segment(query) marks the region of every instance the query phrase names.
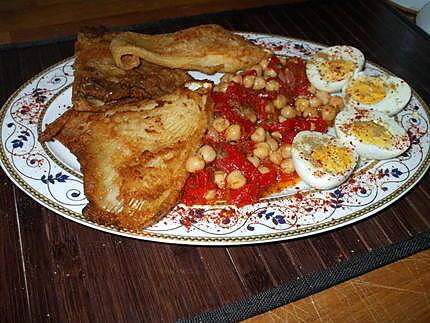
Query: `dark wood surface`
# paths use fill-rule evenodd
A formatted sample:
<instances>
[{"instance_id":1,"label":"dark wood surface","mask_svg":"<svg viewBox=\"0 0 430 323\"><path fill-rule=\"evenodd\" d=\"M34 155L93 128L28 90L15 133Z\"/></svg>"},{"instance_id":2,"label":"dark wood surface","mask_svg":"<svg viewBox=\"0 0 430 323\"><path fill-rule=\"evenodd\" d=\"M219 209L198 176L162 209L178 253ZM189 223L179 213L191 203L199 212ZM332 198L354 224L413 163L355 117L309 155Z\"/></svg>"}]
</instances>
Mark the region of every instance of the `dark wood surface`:
<instances>
[{"instance_id":1,"label":"dark wood surface","mask_svg":"<svg viewBox=\"0 0 430 323\"><path fill-rule=\"evenodd\" d=\"M179 318L186 318L295 279L307 273L318 271L356 255L362 254L380 246L388 245L430 229L430 219L427 208L430 192L430 181L427 176L409 193L384 211L356 224L334 231L304 239L255 246L233 247L197 247L163 244L134 240L96 231L65 219L39 205L13 185L1 169L0 172L0 321L11 322L97 322L172 321ZM367 58L387 68L407 81L422 97L426 102L430 102L430 39L392 11L385 3L371 0L357 1L320 1L231 12L222 14L193 17L147 24L140 30L144 32L166 32L203 23L218 23L230 29L278 34L321 42L328 44L350 44L363 50ZM73 41L0 51L0 104L4 103L8 96L25 81L41 70L58 61L73 54Z\"/></svg>"},{"instance_id":2,"label":"dark wood surface","mask_svg":"<svg viewBox=\"0 0 430 323\"><path fill-rule=\"evenodd\" d=\"M0 7L0 44L22 42L76 34L83 25L99 25L112 26L138 24L149 21L217 12L242 9L273 4L298 2L303 0L174 0L126 0L93 0L89 1L83 0L16 0L10 1L2 0Z\"/></svg>"}]
</instances>

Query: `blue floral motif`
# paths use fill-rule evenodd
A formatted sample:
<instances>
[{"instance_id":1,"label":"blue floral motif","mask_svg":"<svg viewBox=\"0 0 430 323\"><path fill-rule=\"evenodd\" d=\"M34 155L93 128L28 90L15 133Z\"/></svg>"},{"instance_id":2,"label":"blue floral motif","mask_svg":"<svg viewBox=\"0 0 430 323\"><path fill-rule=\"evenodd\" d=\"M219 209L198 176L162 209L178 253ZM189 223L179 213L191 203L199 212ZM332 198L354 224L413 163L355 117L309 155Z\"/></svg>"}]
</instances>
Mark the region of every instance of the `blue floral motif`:
<instances>
[{"instance_id":1,"label":"blue floral motif","mask_svg":"<svg viewBox=\"0 0 430 323\"><path fill-rule=\"evenodd\" d=\"M51 184L55 184L55 181L64 183L68 178L69 180L69 176L60 172L56 174L55 177L51 174L47 175L49 176L43 175L41 178L42 183L46 184L51 183Z\"/></svg>"},{"instance_id":2,"label":"blue floral motif","mask_svg":"<svg viewBox=\"0 0 430 323\"><path fill-rule=\"evenodd\" d=\"M389 169L379 169L378 173L378 177L381 178L388 177L390 176L390 172Z\"/></svg>"},{"instance_id":3,"label":"blue floral motif","mask_svg":"<svg viewBox=\"0 0 430 323\"><path fill-rule=\"evenodd\" d=\"M391 169L391 170L387 168L388 169L380 169L378 172L378 177L381 178L393 176L395 178L399 178L400 176L404 174L402 171L397 168L395 168Z\"/></svg>"},{"instance_id":4,"label":"blue floral motif","mask_svg":"<svg viewBox=\"0 0 430 323\"><path fill-rule=\"evenodd\" d=\"M311 55L312 53L312 51L308 48L307 48L302 44L295 43L293 46L295 50L299 51L299 52L304 54L305 55Z\"/></svg>"},{"instance_id":5,"label":"blue floral motif","mask_svg":"<svg viewBox=\"0 0 430 323\"><path fill-rule=\"evenodd\" d=\"M339 208L343 206L344 200L343 201L344 194L340 189L336 189L336 190L330 193L329 194L331 198L331 202L330 206L333 208Z\"/></svg>"},{"instance_id":6,"label":"blue floral motif","mask_svg":"<svg viewBox=\"0 0 430 323\"><path fill-rule=\"evenodd\" d=\"M266 212L266 210L265 210L258 212L257 215L259 218L263 218L262 217Z\"/></svg>"},{"instance_id":7,"label":"blue floral motif","mask_svg":"<svg viewBox=\"0 0 430 323\"><path fill-rule=\"evenodd\" d=\"M16 140L12 140L12 144L13 148L22 148L23 146L23 141L22 141L18 139L14 139Z\"/></svg>"},{"instance_id":8,"label":"blue floral motif","mask_svg":"<svg viewBox=\"0 0 430 323\"><path fill-rule=\"evenodd\" d=\"M411 144L418 144L420 143L420 139L414 134L409 130L408 129L407 133L410 139Z\"/></svg>"},{"instance_id":9,"label":"blue floral motif","mask_svg":"<svg viewBox=\"0 0 430 323\"><path fill-rule=\"evenodd\" d=\"M402 155L401 153L401 157L406 158L410 156L410 155L409 151L405 151Z\"/></svg>"},{"instance_id":10,"label":"blue floral motif","mask_svg":"<svg viewBox=\"0 0 430 323\"><path fill-rule=\"evenodd\" d=\"M272 222L276 225L280 224L284 224L286 223L285 218L285 217L281 215L277 215L272 218Z\"/></svg>"},{"instance_id":11,"label":"blue floral motif","mask_svg":"<svg viewBox=\"0 0 430 323\"><path fill-rule=\"evenodd\" d=\"M284 224L286 223L285 218L283 215L275 215L275 212L271 211L271 212L266 213L266 210L262 211L261 211L256 215L260 218L263 218L263 215L266 220L270 220L276 225L280 224Z\"/></svg>"},{"instance_id":12,"label":"blue floral motif","mask_svg":"<svg viewBox=\"0 0 430 323\"><path fill-rule=\"evenodd\" d=\"M255 229L255 227L250 224L248 224L247 229L247 230L252 231L256 230Z\"/></svg>"},{"instance_id":13,"label":"blue floral motif","mask_svg":"<svg viewBox=\"0 0 430 323\"><path fill-rule=\"evenodd\" d=\"M274 212L270 212L265 214L265 219L268 220L274 215Z\"/></svg>"},{"instance_id":14,"label":"blue floral motif","mask_svg":"<svg viewBox=\"0 0 430 323\"><path fill-rule=\"evenodd\" d=\"M200 208L197 208L195 209L190 212L191 214L192 215L198 218L200 218L204 216L204 214L205 210Z\"/></svg>"},{"instance_id":15,"label":"blue floral motif","mask_svg":"<svg viewBox=\"0 0 430 323\"><path fill-rule=\"evenodd\" d=\"M32 95L36 102L39 103L44 103L47 99L48 98L44 95L44 90L40 89L41 88L37 88L33 90Z\"/></svg>"},{"instance_id":16,"label":"blue floral motif","mask_svg":"<svg viewBox=\"0 0 430 323\"><path fill-rule=\"evenodd\" d=\"M18 135L17 139L12 140L12 147L15 148L22 148L24 144L24 142L27 142L30 135L30 133L26 130L22 130L21 132L20 130L20 135ZM9 128L9 125L8 126Z\"/></svg>"},{"instance_id":17,"label":"blue floral motif","mask_svg":"<svg viewBox=\"0 0 430 323\"><path fill-rule=\"evenodd\" d=\"M398 178L404 173L397 168L395 168L391 170L391 175L396 178Z\"/></svg>"}]
</instances>

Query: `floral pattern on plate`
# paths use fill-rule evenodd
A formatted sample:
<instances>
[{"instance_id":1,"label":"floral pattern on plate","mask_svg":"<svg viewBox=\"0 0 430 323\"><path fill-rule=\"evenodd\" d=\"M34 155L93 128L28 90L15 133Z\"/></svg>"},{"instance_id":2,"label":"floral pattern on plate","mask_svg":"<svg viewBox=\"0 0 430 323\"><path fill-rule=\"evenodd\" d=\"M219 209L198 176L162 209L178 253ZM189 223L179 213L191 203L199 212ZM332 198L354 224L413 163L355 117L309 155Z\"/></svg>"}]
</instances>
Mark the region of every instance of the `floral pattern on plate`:
<instances>
[{"instance_id":1,"label":"floral pattern on plate","mask_svg":"<svg viewBox=\"0 0 430 323\"><path fill-rule=\"evenodd\" d=\"M315 234L349 224L369 216L386 207L412 188L426 172L430 164L429 147L429 111L427 106L415 92L407 107L397 115L397 119L408 131L412 144L409 150L397 158L377 162L373 161L362 162L350 180L335 189L324 191L312 190L302 182L280 193L264 198L260 202L240 208L226 205L189 207L179 204L157 224L136 233L100 225L84 218L80 212L87 202L83 190L83 181L76 158L64 147L56 141L41 145L37 139L41 130L71 106L71 87L73 80L73 58L69 58L47 69L26 83L12 95L0 112L1 130L0 161L7 175L25 192L41 204L67 218L96 229L125 236L155 241L185 244L226 245L257 243L294 238ZM279 55L307 57L324 46L319 44L278 36L241 33L254 42L270 48ZM382 68L368 62L365 68L380 73ZM211 77L218 82L219 73Z\"/></svg>"}]
</instances>

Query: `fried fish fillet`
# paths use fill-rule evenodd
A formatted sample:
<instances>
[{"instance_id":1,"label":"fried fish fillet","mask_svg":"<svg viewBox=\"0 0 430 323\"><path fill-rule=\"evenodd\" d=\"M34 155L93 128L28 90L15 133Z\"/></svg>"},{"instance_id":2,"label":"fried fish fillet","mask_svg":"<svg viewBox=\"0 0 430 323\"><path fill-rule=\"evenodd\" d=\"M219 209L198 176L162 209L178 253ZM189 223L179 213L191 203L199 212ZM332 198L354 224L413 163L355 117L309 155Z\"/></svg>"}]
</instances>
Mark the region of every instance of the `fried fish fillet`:
<instances>
[{"instance_id":1,"label":"fried fish fillet","mask_svg":"<svg viewBox=\"0 0 430 323\"><path fill-rule=\"evenodd\" d=\"M134 111L124 111L109 113L78 112L72 109L48 126L39 139L45 141L56 138L74 154L80 163L84 179L84 191L89 202L83 212L86 217L98 223L134 230L139 230L155 222L175 205L188 175L184 165L189 156L195 152L201 144L202 138L206 130L211 108L207 101L207 95L186 89L180 89L155 101L135 104Z\"/></svg>"},{"instance_id":2,"label":"fried fish fillet","mask_svg":"<svg viewBox=\"0 0 430 323\"><path fill-rule=\"evenodd\" d=\"M116 108L126 103L134 102L144 99L156 98L169 93L183 86L185 82L189 81L190 77L185 71L168 68L145 62L140 64L138 68L126 71L117 67L114 62L109 46L113 38L122 34L117 32L108 32L102 28L88 28L79 34L75 47L74 81L72 98L74 109L82 111L102 111Z\"/></svg>"},{"instance_id":3,"label":"fried fish fillet","mask_svg":"<svg viewBox=\"0 0 430 323\"><path fill-rule=\"evenodd\" d=\"M112 40L110 48L116 64L120 69L128 70L140 66L140 59L167 67L201 71L210 74L217 72L233 72L251 67L259 62L268 55L268 51L217 25L201 25L169 34L151 35L127 32L116 35Z\"/></svg>"}]
</instances>

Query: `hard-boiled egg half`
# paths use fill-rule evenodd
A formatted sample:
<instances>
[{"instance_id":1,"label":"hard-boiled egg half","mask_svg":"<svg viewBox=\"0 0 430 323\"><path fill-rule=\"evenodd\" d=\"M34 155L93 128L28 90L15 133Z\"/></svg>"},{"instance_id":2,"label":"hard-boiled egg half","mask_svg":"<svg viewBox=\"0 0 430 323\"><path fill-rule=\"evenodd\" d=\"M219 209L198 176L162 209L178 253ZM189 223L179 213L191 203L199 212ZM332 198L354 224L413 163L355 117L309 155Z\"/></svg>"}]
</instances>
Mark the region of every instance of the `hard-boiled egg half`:
<instances>
[{"instance_id":1,"label":"hard-boiled egg half","mask_svg":"<svg viewBox=\"0 0 430 323\"><path fill-rule=\"evenodd\" d=\"M302 131L296 135L293 141L292 148L292 160L297 173L306 184L319 189L329 189L337 186L343 183L350 176L357 164L358 159L358 155L354 152L352 148L342 144L336 137L318 132L312 131Z\"/></svg>"},{"instance_id":2,"label":"hard-boiled egg half","mask_svg":"<svg viewBox=\"0 0 430 323\"><path fill-rule=\"evenodd\" d=\"M404 108L411 98L411 88L406 82L399 78L387 74L377 75L368 74L364 72L361 72L356 75L344 86L343 91L344 100L347 107L358 109L375 110L385 113L391 116L396 114Z\"/></svg>"},{"instance_id":3,"label":"hard-boiled egg half","mask_svg":"<svg viewBox=\"0 0 430 323\"><path fill-rule=\"evenodd\" d=\"M333 46L322 50L314 54L306 63L306 73L309 80L312 85L319 90L330 92L330 93L340 91L350 78L357 73L362 70L365 60L363 53L356 48L349 46Z\"/></svg>"},{"instance_id":4,"label":"hard-boiled egg half","mask_svg":"<svg viewBox=\"0 0 430 323\"><path fill-rule=\"evenodd\" d=\"M369 110L343 110L336 116L335 123L335 130L338 137L341 141L352 146L363 159L374 159L379 160L393 158L400 155L408 149L410 145L410 139L405 129L393 118L381 112Z\"/></svg>"}]
</instances>

